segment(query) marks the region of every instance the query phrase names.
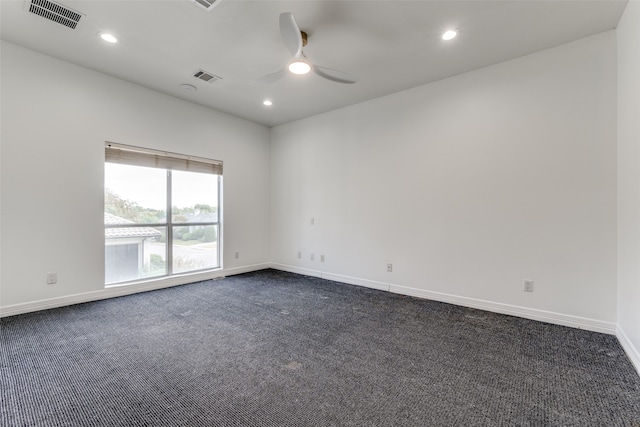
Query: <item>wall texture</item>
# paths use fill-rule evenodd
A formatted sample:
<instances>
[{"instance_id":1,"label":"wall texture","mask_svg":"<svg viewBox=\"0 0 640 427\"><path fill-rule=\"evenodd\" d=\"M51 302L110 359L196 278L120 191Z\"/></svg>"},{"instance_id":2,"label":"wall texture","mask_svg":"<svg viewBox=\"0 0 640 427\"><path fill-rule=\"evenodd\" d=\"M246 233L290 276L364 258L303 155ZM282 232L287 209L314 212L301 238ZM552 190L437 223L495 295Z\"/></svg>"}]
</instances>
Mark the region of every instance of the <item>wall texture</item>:
<instances>
[{"instance_id":1,"label":"wall texture","mask_svg":"<svg viewBox=\"0 0 640 427\"><path fill-rule=\"evenodd\" d=\"M1 200L2 212L0 305L4 313L114 295L104 290L103 199L104 141L110 141L224 160L224 235L225 271L218 274L227 274L269 262L269 130L265 127L189 103L7 43L2 41L1 84L2 93ZM58 272L57 285L46 285L46 272ZM239 260L234 259L234 251L242 252Z\"/></svg>"},{"instance_id":2,"label":"wall texture","mask_svg":"<svg viewBox=\"0 0 640 427\"><path fill-rule=\"evenodd\" d=\"M638 47L640 43L640 2L632 1L628 4L617 31L618 53L618 235L618 277L619 281L618 302L618 335L640 373L640 121L640 51Z\"/></svg>"},{"instance_id":3,"label":"wall texture","mask_svg":"<svg viewBox=\"0 0 640 427\"><path fill-rule=\"evenodd\" d=\"M280 268L415 295L613 333L616 317L616 32L607 32L549 50L336 111L276 127L271 130L271 260ZM523 279L534 280L534 293L523 293ZM393 263L393 272L386 272L387 263Z\"/></svg>"}]
</instances>

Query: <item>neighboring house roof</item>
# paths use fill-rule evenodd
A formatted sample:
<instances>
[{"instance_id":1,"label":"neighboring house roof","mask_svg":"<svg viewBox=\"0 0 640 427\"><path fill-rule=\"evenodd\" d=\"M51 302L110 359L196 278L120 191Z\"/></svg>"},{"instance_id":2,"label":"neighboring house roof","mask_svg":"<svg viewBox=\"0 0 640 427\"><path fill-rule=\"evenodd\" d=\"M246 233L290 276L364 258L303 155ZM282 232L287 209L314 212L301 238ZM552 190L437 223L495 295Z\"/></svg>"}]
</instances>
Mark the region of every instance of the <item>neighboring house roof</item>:
<instances>
[{"instance_id":1,"label":"neighboring house roof","mask_svg":"<svg viewBox=\"0 0 640 427\"><path fill-rule=\"evenodd\" d=\"M147 237L158 237L162 235L162 233L151 227L117 227L115 228L105 228L105 238L109 239L124 238L134 238L138 237L142 238ZM105 225L135 224L135 222L125 219L106 212L104 214L104 219Z\"/></svg>"},{"instance_id":2,"label":"neighboring house roof","mask_svg":"<svg viewBox=\"0 0 640 427\"><path fill-rule=\"evenodd\" d=\"M218 221L218 217L217 213L199 213L196 215L187 215L186 223L207 223L216 222Z\"/></svg>"}]
</instances>

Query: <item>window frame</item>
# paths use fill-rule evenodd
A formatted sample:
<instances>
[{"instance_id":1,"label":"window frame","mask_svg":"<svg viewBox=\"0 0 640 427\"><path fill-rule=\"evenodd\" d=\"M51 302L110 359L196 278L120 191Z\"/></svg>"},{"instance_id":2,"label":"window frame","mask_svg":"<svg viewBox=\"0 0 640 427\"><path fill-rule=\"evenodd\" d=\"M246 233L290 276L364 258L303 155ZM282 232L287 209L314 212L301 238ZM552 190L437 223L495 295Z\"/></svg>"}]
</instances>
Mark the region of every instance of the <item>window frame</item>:
<instances>
[{"instance_id":1,"label":"window frame","mask_svg":"<svg viewBox=\"0 0 640 427\"><path fill-rule=\"evenodd\" d=\"M165 273L160 275L145 277L138 277L134 279L109 283L106 283L106 260L105 264L105 287L118 286L149 282L155 280L219 270L223 269L222 248L222 161L119 144L111 142L105 142L105 163L113 163L136 167L149 167L164 170L166 178L166 221L161 223L138 223L104 224L104 229L117 228L162 228L166 229L165 238ZM173 187L172 183L174 170L195 173L208 173L216 176L217 204L216 221L186 222L174 222L173 215L172 197ZM216 226L216 266L179 272L175 273L174 262L174 229L181 226L193 227L204 226ZM104 245L107 246L105 237Z\"/></svg>"}]
</instances>

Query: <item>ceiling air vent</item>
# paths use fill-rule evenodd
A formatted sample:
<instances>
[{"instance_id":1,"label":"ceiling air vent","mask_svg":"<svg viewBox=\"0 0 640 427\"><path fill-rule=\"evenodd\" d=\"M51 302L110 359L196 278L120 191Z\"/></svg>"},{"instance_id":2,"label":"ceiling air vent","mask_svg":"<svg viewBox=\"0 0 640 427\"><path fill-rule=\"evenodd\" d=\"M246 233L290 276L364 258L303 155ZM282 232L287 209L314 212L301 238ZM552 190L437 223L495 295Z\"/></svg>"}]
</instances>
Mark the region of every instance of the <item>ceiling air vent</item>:
<instances>
[{"instance_id":1,"label":"ceiling air vent","mask_svg":"<svg viewBox=\"0 0 640 427\"><path fill-rule=\"evenodd\" d=\"M198 70L193 76L208 83L212 83L218 80L221 80L222 78L218 76L214 75L203 70Z\"/></svg>"},{"instance_id":2,"label":"ceiling air vent","mask_svg":"<svg viewBox=\"0 0 640 427\"><path fill-rule=\"evenodd\" d=\"M222 1L220 0L192 0L192 1L209 11L212 9Z\"/></svg>"},{"instance_id":3,"label":"ceiling air vent","mask_svg":"<svg viewBox=\"0 0 640 427\"><path fill-rule=\"evenodd\" d=\"M70 28L75 29L82 15L75 11L50 0L27 0L28 11L35 14Z\"/></svg>"}]
</instances>

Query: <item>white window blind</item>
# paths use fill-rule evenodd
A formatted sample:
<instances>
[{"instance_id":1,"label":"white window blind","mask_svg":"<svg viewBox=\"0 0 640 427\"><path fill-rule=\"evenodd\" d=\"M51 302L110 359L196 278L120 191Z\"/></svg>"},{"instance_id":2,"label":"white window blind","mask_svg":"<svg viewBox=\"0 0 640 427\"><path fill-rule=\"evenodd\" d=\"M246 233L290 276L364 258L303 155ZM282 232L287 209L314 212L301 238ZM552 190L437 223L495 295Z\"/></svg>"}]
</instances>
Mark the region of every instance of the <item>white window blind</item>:
<instances>
[{"instance_id":1,"label":"white window blind","mask_svg":"<svg viewBox=\"0 0 640 427\"><path fill-rule=\"evenodd\" d=\"M105 162L127 164L129 165L176 170L222 175L223 169L223 162L221 161L155 150L131 146L109 142L105 142Z\"/></svg>"}]
</instances>

